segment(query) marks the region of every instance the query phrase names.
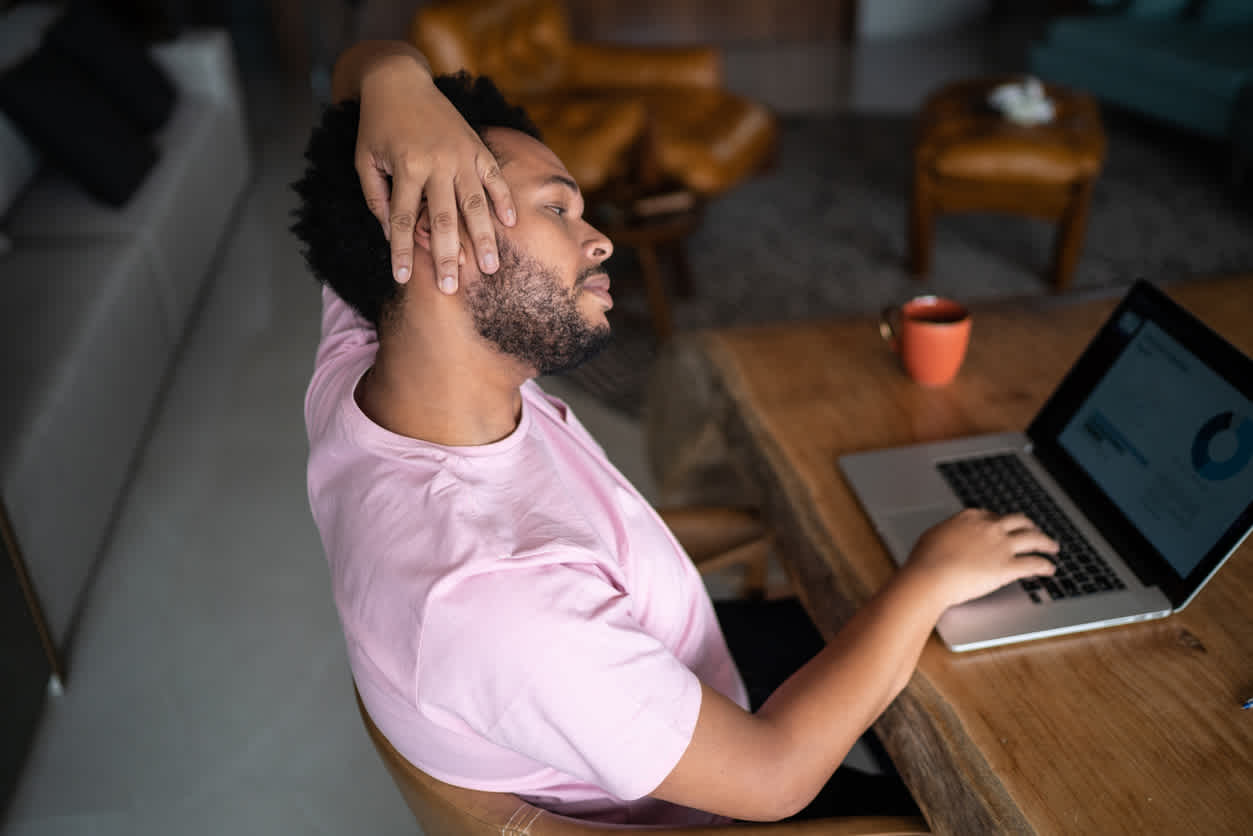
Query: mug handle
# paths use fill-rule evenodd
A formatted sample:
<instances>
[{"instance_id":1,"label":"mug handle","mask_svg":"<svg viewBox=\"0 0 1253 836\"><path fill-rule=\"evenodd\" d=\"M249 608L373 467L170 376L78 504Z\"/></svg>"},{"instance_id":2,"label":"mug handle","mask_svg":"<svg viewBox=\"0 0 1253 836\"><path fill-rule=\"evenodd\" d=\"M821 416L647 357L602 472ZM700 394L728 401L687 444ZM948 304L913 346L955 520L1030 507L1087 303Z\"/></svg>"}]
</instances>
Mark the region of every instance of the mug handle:
<instances>
[{"instance_id":1,"label":"mug handle","mask_svg":"<svg viewBox=\"0 0 1253 836\"><path fill-rule=\"evenodd\" d=\"M901 311L900 306L886 306L881 311L879 326L879 332L881 337L893 351L899 351L899 339L896 328L893 324L893 319L899 318Z\"/></svg>"}]
</instances>

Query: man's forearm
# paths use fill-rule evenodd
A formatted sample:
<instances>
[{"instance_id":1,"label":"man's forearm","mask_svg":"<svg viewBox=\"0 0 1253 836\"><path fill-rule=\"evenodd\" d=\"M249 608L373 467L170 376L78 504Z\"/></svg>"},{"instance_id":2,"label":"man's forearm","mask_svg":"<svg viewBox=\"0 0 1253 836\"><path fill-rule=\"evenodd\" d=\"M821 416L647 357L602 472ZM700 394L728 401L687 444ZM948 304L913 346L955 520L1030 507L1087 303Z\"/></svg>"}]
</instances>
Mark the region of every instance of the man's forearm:
<instances>
[{"instance_id":1,"label":"man's forearm","mask_svg":"<svg viewBox=\"0 0 1253 836\"><path fill-rule=\"evenodd\" d=\"M758 711L758 718L769 722L795 744L789 747L793 780L787 782L799 792L798 803L802 804L817 793L855 742L906 686L927 640L945 606L940 596L936 595L925 573L901 571L852 618L816 658L787 680Z\"/></svg>"},{"instance_id":2,"label":"man's forearm","mask_svg":"<svg viewBox=\"0 0 1253 836\"><path fill-rule=\"evenodd\" d=\"M345 50L335 62L332 78L332 98L336 102L360 97L363 82L368 70L377 66L385 58L394 57L411 59L430 76L429 64L421 52L411 45L401 41L362 41Z\"/></svg>"},{"instance_id":3,"label":"man's forearm","mask_svg":"<svg viewBox=\"0 0 1253 836\"><path fill-rule=\"evenodd\" d=\"M907 569L898 573L845 626L827 647L780 686L756 714L750 715L706 685L695 732L681 760L653 793L658 798L742 819L777 820L794 814L810 803L857 740L904 687L945 604L926 573Z\"/></svg>"}]
</instances>

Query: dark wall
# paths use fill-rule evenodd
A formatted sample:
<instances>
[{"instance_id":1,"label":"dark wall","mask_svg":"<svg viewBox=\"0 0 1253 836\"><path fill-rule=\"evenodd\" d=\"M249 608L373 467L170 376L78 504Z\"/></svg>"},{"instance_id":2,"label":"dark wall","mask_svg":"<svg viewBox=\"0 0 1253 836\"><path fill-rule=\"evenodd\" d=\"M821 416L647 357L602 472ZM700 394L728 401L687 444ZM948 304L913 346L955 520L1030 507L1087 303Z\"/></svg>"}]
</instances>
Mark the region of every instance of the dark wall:
<instances>
[{"instance_id":1,"label":"dark wall","mask_svg":"<svg viewBox=\"0 0 1253 836\"><path fill-rule=\"evenodd\" d=\"M575 34L580 38L637 43L712 43L722 45L757 42L850 41L854 33L858 0L566 0ZM267 0L270 23L282 67L295 76L307 75L311 61L336 54L343 45L357 38L405 38L411 18L424 0L357 0L348 4L340 0ZM231 0L181 0L196 6L218 6Z\"/></svg>"}]
</instances>

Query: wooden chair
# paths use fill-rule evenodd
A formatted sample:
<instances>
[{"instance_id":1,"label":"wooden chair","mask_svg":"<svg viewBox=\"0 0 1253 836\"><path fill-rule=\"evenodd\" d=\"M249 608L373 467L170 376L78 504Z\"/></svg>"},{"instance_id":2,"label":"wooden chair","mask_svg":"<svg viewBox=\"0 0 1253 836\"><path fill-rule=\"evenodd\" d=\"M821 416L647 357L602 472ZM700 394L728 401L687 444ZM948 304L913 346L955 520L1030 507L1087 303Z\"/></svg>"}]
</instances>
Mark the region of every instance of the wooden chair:
<instances>
[{"instance_id":1,"label":"wooden chair","mask_svg":"<svg viewBox=\"0 0 1253 836\"><path fill-rule=\"evenodd\" d=\"M738 824L726 827L644 828L592 823L558 815L534 806L511 794L472 790L445 784L413 766L391 745L371 719L357 693L357 705L368 734L426 836L485 836L492 833L508 836L591 836L613 830L643 831L660 836L677 833L686 836L909 836L930 833L924 820L914 817L853 817L767 824ZM767 563L774 542L770 532L753 511L720 507L688 507L660 510L660 514L703 574L740 566L747 568L740 590L744 596L759 597L767 594Z\"/></svg>"},{"instance_id":2,"label":"wooden chair","mask_svg":"<svg viewBox=\"0 0 1253 836\"><path fill-rule=\"evenodd\" d=\"M774 545L774 537L754 511L728 507L681 507L657 509L663 520L690 556L703 576L731 570L742 572L737 597L746 598L780 597L791 593L790 585L771 587L769 580L769 561Z\"/></svg>"},{"instance_id":3,"label":"wooden chair","mask_svg":"<svg viewBox=\"0 0 1253 836\"><path fill-rule=\"evenodd\" d=\"M683 836L912 836L930 833L924 820L914 817L856 817L762 824L739 824L722 827L634 827L587 822L555 814L534 806L511 794L465 789L438 781L415 767L400 755L375 725L357 694L357 706L371 740L417 821L424 836L592 836L610 831L646 832L652 836L679 834Z\"/></svg>"}]
</instances>

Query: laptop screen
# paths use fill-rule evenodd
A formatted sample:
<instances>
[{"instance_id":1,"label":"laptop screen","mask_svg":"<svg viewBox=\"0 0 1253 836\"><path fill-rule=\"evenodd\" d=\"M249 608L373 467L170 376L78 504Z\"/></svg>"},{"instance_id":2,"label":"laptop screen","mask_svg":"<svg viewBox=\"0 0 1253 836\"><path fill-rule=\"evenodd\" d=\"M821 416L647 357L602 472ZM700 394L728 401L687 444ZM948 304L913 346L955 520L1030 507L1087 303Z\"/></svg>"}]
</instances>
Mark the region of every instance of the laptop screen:
<instances>
[{"instance_id":1,"label":"laptop screen","mask_svg":"<svg viewBox=\"0 0 1253 836\"><path fill-rule=\"evenodd\" d=\"M1063 426L1057 441L1161 555L1181 578L1190 575L1247 508L1253 493L1253 402L1157 324L1136 311L1127 308L1110 325L1123 346L1111 366Z\"/></svg>"}]
</instances>

